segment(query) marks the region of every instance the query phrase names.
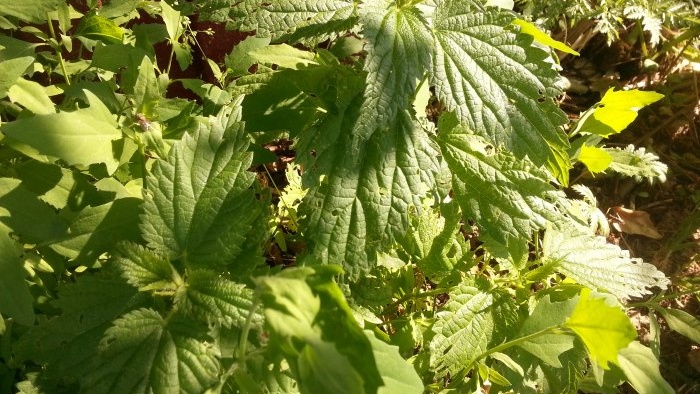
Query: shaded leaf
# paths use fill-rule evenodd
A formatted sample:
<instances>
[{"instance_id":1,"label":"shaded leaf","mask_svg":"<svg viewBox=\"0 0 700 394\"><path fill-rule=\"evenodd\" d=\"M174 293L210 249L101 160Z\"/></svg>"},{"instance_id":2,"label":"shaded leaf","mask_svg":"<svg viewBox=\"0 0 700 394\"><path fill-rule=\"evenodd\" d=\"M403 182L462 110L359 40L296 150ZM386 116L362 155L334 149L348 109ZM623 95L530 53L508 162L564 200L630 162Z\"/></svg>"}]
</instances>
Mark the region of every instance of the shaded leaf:
<instances>
[{"instance_id":1,"label":"shaded leaf","mask_svg":"<svg viewBox=\"0 0 700 394\"><path fill-rule=\"evenodd\" d=\"M254 311L253 292L244 285L226 279L214 271L198 270L187 273L186 285L180 288L175 297L175 302L178 310L186 316L191 316L202 322L217 322L229 327L234 326L243 327L250 314L254 314L251 321L254 328L260 328L264 320L258 311Z\"/></svg>"},{"instance_id":2,"label":"shaded leaf","mask_svg":"<svg viewBox=\"0 0 700 394\"><path fill-rule=\"evenodd\" d=\"M26 326L32 326L34 323L34 301L25 278L25 274L21 257L23 252L21 246L16 241L12 239L9 233L9 229L0 223L0 312L3 316L7 316L13 318L19 323ZM4 320L1 315L0 320Z\"/></svg>"},{"instance_id":3,"label":"shaded leaf","mask_svg":"<svg viewBox=\"0 0 700 394\"><path fill-rule=\"evenodd\" d=\"M234 263L239 256L249 259L245 264L239 259L237 267L240 275L254 263L260 243L265 236L263 215L265 205L262 196L251 188L255 180L254 174L248 171L253 155L247 151L248 142L238 121L240 115L236 108L233 112L220 119L211 117L206 123L201 123L193 135L187 134L171 148L168 158L157 162L146 181L147 194L144 199L144 212L141 217L141 229L151 248L172 260L183 259L190 267L203 266L221 267ZM243 253L250 250L250 255ZM222 113L228 113L225 108Z\"/></svg>"},{"instance_id":4,"label":"shaded leaf","mask_svg":"<svg viewBox=\"0 0 700 394\"><path fill-rule=\"evenodd\" d=\"M139 245L132 243L123 243L118 246L118 253L114 259L116 264L122 275L127 282L141 291L153 291L173 294L182 283L182 281L174 268L166 259Z\"/></svg>"},{"instance_id":5,"label":"shaded leaf","mask_svg":"<svg viewBox=\"0 0 700 394\"><path fill-rule=\"evenodd\" d=\"M42 23L46 21L47 13L50 12L55 11L58 7L60 0L31 0L21 1L3 0L0 9L0 15L8 15L16 17L21 20L32 23Z\"/></svg>"},{"instance_id":6,"label":"shaded leaf","mask_svg":"<svg viewBox=\"0 0 700 394\"><path fill-rule=\"evenodd\" d=\"M421 380L413 367L402 358L398 351L398 347L392 346L376 338L374 334L369 331L364 331L370 341L379 372L383 379L384 385L379 387L378 394L420 394L424 392L423 384Z\"/></svg>"},{"instance_id":7,"label":"shaded leaf","mask_svg":"<svg viewBox=\"0 0 700 394\"><path fill-rule=\"evenodd\" d=\"M696 317L691 315L683 310L666 308L656 308L655 310L661 314L671 329L700 344L700 320Z\"/></svg>"},{"instance_id":8,"label":"shaded leaf","mask_svg":"<svg viewBox=\"0 0 700 394\"><path fill-rule=\"evenodd\" d=\"M139 241L138 222L138 212L142 201L137 198L122 198L106 204L95 207L86 207L70 218L67 233L51 241L50 247L57 252L82 265L91 266L101 254L112 249L115 244L121 241Z\"/></svg>"},{"instance_id":9,"label":"shaded leaf","mask_svg":"<svg viewBox=\"0 0 700 394\"><path fill-rule=\"evenodd\" d=\"M34 61L34 56L24 56L5 60L0 63L0 99L7 97L9 90L25 72Z\"/></svg>"},{"instance_id":10,"label":"shaded leaf","mask_svg":"<svg viewBox=\"0 0 700 394\"><path fill-rule=\"evenodd\" d=\"M23 360L33 360L40 364L47 364L46 378L75 381L92 372L91 362L96 355L98 345L104 332L112 325L113 320L126 311L139 306L144 300L134 287L128 284L116 275L106 275L103 269L100 275L80 277L75 283L59 285L59 298L54 304L62 310L62 314L31 328L28 333L23 336L16 349L18 357Z\"/></svg>"},{"instance_id":11,"label":"shaded leaf","mask_svg":"<svg viewBox=\"0 0 700 394\"><path fill-rule=\"evenodd\" d=\"M551 302L549 294L538 301L537 305L523 324L517 336L522 337L552 328L558 327L564 324L567 320L576 306L578 301L578 297L569 299L561 302ZM561 368L562 365L558 357L570 349L574 347L574 337L570 335L562 333L552 333L538 336L517 345L527 351L549 365L556 368Z\"/></svg>"},{"instance_id":12,"label":"shaded leaf","mask_svg":"<svg viewBox=\"0 0 700 394\"><path fill-rule=\"evenodd\" d=\"M200 393L217 383L220 366L217 358L218 352L206 335L206 328L176 316L172 316L166 321L154 310L142 308L128 313L116 320L113 325L105 333L100 343L93 371L82 381L82 390L92 393L127 394L173 392Z\"/></svg>"},{"instance_id":13,"label":"shaded leaf","mask_svg":"<svg viewBox=\"0 0 700 394\"><path fill-rule=\"evenodd\" d=\"M65 233L67 225L49 205L38 199L37 195L28 190L23 186L19 180L11 178L0 178L0 225L8 226L12 233L26 243L41 243L59 236Z\"/></svg>"}]
</instances>

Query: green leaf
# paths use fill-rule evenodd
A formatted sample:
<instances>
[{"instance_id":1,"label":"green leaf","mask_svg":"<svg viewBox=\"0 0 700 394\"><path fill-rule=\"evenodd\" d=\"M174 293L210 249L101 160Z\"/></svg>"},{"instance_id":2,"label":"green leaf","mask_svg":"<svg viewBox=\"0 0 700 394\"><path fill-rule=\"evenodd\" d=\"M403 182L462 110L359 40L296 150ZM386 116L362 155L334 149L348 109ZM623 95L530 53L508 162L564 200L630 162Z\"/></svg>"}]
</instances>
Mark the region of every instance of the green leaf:
<instances>
[{"instance_id":1,"label":"green leaf","mask_svg":"<svg viewBox=\"0 0 700 394\"><path fill-rule=\"evenodd\" d=\"M58 217L56 213L49 205L38 199L36 195L25 188L20 181L12 178L0 178L0 225L4 225L10 228L13 234L26 243L41 243L62 235L66 230L66 223Z\"/></svg>"},{"instance_id":2,"label":"green leaf","mask_svg":"<svg viewBox=\"0 0 700 394\"><path fill-rule=\"evenodd\" d=\"M474 220L486 235L503 244L508 244L508 239L529 239L533 231L544 228L547 223L557 220L557 209L552 202L557 200L559 194L549 182L550 178L547 173L525 160L518 160L506 151L499 151L481 137L474 135L467 128L451 123L455 115L443 115L439 124L438 142L446 162L452 173L452 182L455 198L464 212L465 218Z\"/></svg>"},{"instance_id":3,"label":"green leaf","mask_svg":"<svg viewBox=\"0 0 700 394\"><path fill-rule=\"evenodd\" d=\"M91 266L102 253L110 250L117 243L121 241L139 241L138 228L138 212L142 201L137 198L123 198L95 207L87 207L83 209L70 219L67 232L50 243L52 249L72 260L77 264Z\"/></svg>"},{"instance_id":4,"label":"green leaf","mask_svg":"<svg viewBox=\"0 0 700 394\"><path fill-rule=\"evenodd\" d=\"M555 40L541 30L533 24L522 19L516 19L513 23L520 27L520 32L531 36L538 42L557 50L577 56L579 56L579 53L575 51L564 43L560 41Z\"/></svg>"},{"instance_id":5,"label":"green leaf","mask_svg":"<svg viewBox=\"0 0 700 394\"><path fill-rule=\"evenodd\" d=\"M476 287L461 284L456 290L450 293L450 299L441 311L437 312L435 322L432 328L435 335L430 344L430 362L439 378L449 374L453 376L465 368L472 366L475 361L491 347L502 342L510 326L515 324L517 318L513 301L508 294L497 290L485 291Z\"/></svg>"},{"instance_id":6,"label":"green leaf","mask_svg":"<svg viewBox=\"0 0 700 394\"><path fill-rule=\"evenodd\" d=\"M438 99L442 101L449 111L455 111L459 121L478 134L486 137L497 147L513 151L517 158L527 157L538 166L545 164L552 174L563 184L567 184L570 165L567 153L568 140L558 127L568 121L554 99L560 92L557 86L559 77L548 59L548 54L532 45L532 37L514 32L511 25L515 18L510 12L494 8L485 9L476 0L438 0L433 19L435 40L431 81Z\"/></svg>"},{"instance_id":7,"label":"green leaf","mask_svg":"<svg viewBox=\"0 0 700 394\"><path fill-rule=\"evenodd\" d=\"M9 90L25 72L34 61L34 56L24 56L20 57L14 58L0 62L0 99L7 97Z\"/></svg>"},{"instance_id":8,"label":"green leaf","mask_svg":"<svg viewBox=\"0 0 700 394\"><path fill-rule=\"evenodd\" d=\"M125 280L140 291L154 291L167 294L174 294L178 287L183 284L176 270L166 259L139 245L127 242L118 245L118 253L115 257L115 262Z\"/></svg>"},{"instance_id":9,"label":"green leaf","mask_svg":"<svg viewBox=\"0 0 700 394\"><path fill-rule=\"evenodd\" d=\"M128 313L115 321L113 326L106 331L100 343L93 372L86 376L82 383L82 390L93 393L126 394L171 392L200 393L216 384L220 367L217 357L218 352L206 335L206 327L198 325L175 315L165 320L155 310L142 308Z\"/></svg>"},{"instance_id":10,"label":"green leaf","mask_svg":"<svg viewBox=\"0 0 700 394\"><path fill-rule=\"evenodd\" d=\"M471 258L470 247L459 230L461 223L461 216L458 206L454 203L441 205L440 213L427 206L423 207L422 211L411 216L411 222L409 230L405 236L397 239L402 248L414 259L417 266L426 275L435 281L443 275L448 275L459 263Z\"/></svg>"},{"instance_id":11,"label":"green leaf","mask_svg":"<svg viewBox=\"0 0 700 394\"><path fill-rule=\"evenodd\" d=\"M253 301L254 296L253 291L245 287L245 285L236 283L222 277L217 272L206 270L198 270L187 273L186 286L181 286L175 297L175 303L178 310L182 312L184 316L191 316L202 322L213 322L220 323L227 327L235 326L243 327L250 314L253 313L252 321L253 327L258 328L262 326L263 318L257 311L253 311L254 306Z\"/></svg>"},{"instance_id":12,"label":"green leaf","mask_svg":"<svg viewBox=\"0 0 700 394\"><path fill-rule=\"evenodd\" d=\"M162 11L161 15L165 24L168 35L172 45L176 46L178 41L184 30L183 30L180 11L174 10L166 1L161 1L160 4Z\"/></svg>"},{"instance_id":13,"label":"green leaf","mask_svg":"<svg viewBox=\"0 0 700 394\"><path fill-rule=\"evenodd\" d=\"M564 326L576 333L586 346L589 352L591 360L599 365L604 369L610 369L610 363L618 365L618 353L629 345L637 336L636 330L621 307L617 305L611 306L604 297L599 295L591 296L591 290L583 287L579 300L570 317L566 322Z\"/></svg>"},{"instance_id":14,"label":"green leaf","mask_svg":"<svg viewBox=\"0 0 700 394\"><path fill-rule=\"evenodd\" d=\"M329 117L316 131L318 139L307 145L300 143L300 150L308 148L301 156L302 164L310 163L304 176L307 182L316 182L323 177L322 182L309 190L299 212L306 217L301 221L306 228L305 235L309 241L310 263L326 262L343 265L350 280L356 280L363 271L372 267L376 260L376 253L404 234L408 227L408 207L421 207L421 197L435 186L435 174L440 171L437 152L423 131L419 129L407 112L400 113L391 132L375 132L371 138L360 145L360 152L356 153L349 149L353 136L347 132L353 123L348 124L348 119L355 119L356 107L336 117ZM316 157L304 158L311 153L316 153ZM338 139L332 145L333 138Z\"/></svg>"},{"instance_id":15,"label":"green leaf","mask_svg":"<svg viewBox=\"0 0 700 394\"><path fill-rule=\"evenodd\" d=\"M655 308L663 317L671 329L681 334L697 343L700 343L700 320L697 318L682 310L666 308Z\"/></svg>"},{"instance_id":16,"label":"green leaf","mask_svg":"<svg viewBox=\"0 0 700 394\"><path fill-rule=\"evenodd\" d=\"M647 288L656 287L664 289L668 286L669 281L662 272L652 265L630 257L628 251L620 249L619 246L607 243L605 237L592 235L581 229L568 226L563 229L548 229L545 233L542 250L544 259L557 264L557 270L583 285L591 288L604 290L621 299L644 296L652 292Z\"/></svg>"},{"instance_id":17,"label":"green leaf","mask_svg":"<svg viewBox=\"0 0 700 394\"><path fill-rule=\"evenodd\" d=\"M144 300L137 290L115 275L106 275L104 269L96 276L80 277L73 283L59 285L58 298L54 305L62 310L62 314L31 328L28 333L23 336L16 349L19 359L24 360L29 359L41 364L47 364L45 377L53 379L77 380L92 372L91 361L96 355L97 347L103 334L112 324L113 320L126 311L139 306Z\"/></svg>"},{"instance_id":18,"label":"green leaf","mask_svg":"<svg viewBox=\"0 0 700 394\"><path fill-rule=\"evenodd\" d=\"M302 42L311 47L332 37L335 33L339 33L349 30L354 27L357 22L357 5L354 1L342 0L326 0L319 2L303 2L291 0L283 0L279 1L243 0L233 5L229 20L233 21L235 27L242 31L256 31L259 37L266 37L271 36L273 41Z\"/></svg>"},{"instance_id":19,"label":"green leaf","mask_svg":"<svg viewBox=\"0 0 700 394\"><path fill-rule=\"evenodd\" d=\"M10 100L21 105L30 111L37 115L45 115L54 114L56 111L54 105L44 87L38 83L33 81L18 78L15 84L9 88L8 93Z\"/></svg>"},{"instance_id":20,"label":"green leaf","mask_svg":"<svg viewBox=\"0 0 700 394\"><path fill-rule=\"evenodd\" d=\"M314 270L308 267L286 270L274 276L256 278L263 303L266 321L271 337L271 344L281 350L295 373L302 393L363 393L376 392L382 381L377 368L369 339L358 325L340 289L333 281L333 277L341 273L337 266L323 266Z\"/></svg>"},{"instance_id":21,"label":"green leaf","mask_svg":"<svg viewBox=\"0 0 700 394\"><path fill-rule=\"evenodd\" d=\"M41 153L62 159L70 165L84 166L97 163L104 163L109 173L113 173L119 164L113 153L113 142L122 136L113 118L104 116L110 112L92 92L84 91L90 99L91 107L70 112L62 111L58 113L20 119L3 125L0 130L12 139L27 144L36 149Z\"/></svg>"},{"instance_id":22,"label":"green leaf","mask_svg":"<svg viewBox=\"0 0 700 394\"><path fill-rule=\"evenodd\" d=\"M620 350L619 357L619 364L629 382L639 394L673 394L675 391L659 372L659 362L650 349L644 346L637 341L633 341L625 348Z\"/></svg>"},{"instance_id":23,"label":"green leaf","mask_svg":"<svg viewBox=\"0 0 700 394\"><path fill-rule=\"evenodd\" d=\"M50 12L55 11L58 7L60 0L34 0L18 1L4 0L0 9L0 15L6 15L13 16L26 22L35 23L45 23L47 18L47 13Z\"/></svg>"},{"instance_id":24,"label":"green leaf","mask_svg":"<svg viewBox=\"0 0 700 394\"><path fill-rule=\"evenodd\" d=\"M609 168L613 160L610 154L605 149L593 146L583 145L578 156L578 161L584 164L591 173L595 174L603 172Z\"/></svg>"},{"instance_id":25,"label":"green leaf","mask_svg":"<svg viewBox=\"0 0 700 394\"><path fill-rule=\"evenodd\" d=\"M118 44L122 42L124 34L123 30L113 21L99 14L89 14L82 18L76 30L75 34L89 39L103 42L107 44Z\"/></svg>"},{"instance_id":26,"label":"green leaf","mask_svg":"<svg viewBox=\"0 0 700 394\"><path fill-rule=\"evenodd\" d=\"M261 241L265 238L265 200L251 187L255 180L254 174L248 171L253 155L247 151L248 142L239 122L240 116L239 109L222 109L223 118L210 118L191 135L187 134L171 148L168 158L157 162L146 180L147 193L141 218L141 229L151 248L172 260L183 259L189 267L206 266L222 267L235 262L240 257L236 266L237 274L243 275L248 263L256 262ZM245 259L254 260L244 264Z\"/></svg>"},{"instance_id":27,"label":"green leaf","mask_svg":"<svg viewBox=\"0 0 700 394\"><path fill-rule=\"evenodd\" d=\"M605 94L599 103L581 117L582 119L577 126L576 131L584 133L589 133L598 135L605 137L618 133L625 129L631 122L635 120L640 109L662 99L664 95L654 92L640 91L636 89L625 91L616 91L612 87Z\"/></svg>"},{"instance_id":28,"label":"green leaf","mask_svg":"<svg viewBox=\"0 0 700 394\"><path fill-rule=\"evenodd\" d=\"M285 44L272 45L255 48L248 52L248 56L255 62L270 65L275 64L282 68L295 69L299 69L318 64L315 60L315 55L311 52L301 50Z\"/></svg>"},{"instance_id":29,"label":"green leaf","mask_svg":"<svg viewBox=\"0 0 700 394\"><path fill-rule=\"evenodd\" d=\"M25 274L21 257L23 251L20 245L12 239L9 233L9 229L0 222L0 312L2 315L14 318L19 323L26 326L33 326L35 317L33 305L34 301L25 278Z\"/></svg>"},{"instance_id":30,"label":"green leaf","mask_svg":"<svg viewBox=\"0 0 700 394\"><path fill-rule=\"evenodd\" d=\"M377 363L377 367L384 383L377 392L379 394L420 394L424 392L424 387L420 378L413 367L402 358L398 351L398 347L392 346L376 338L374 334L370 331L364 331L372 346L374 357Z\"/></svg>"},{"instance_id":31,"label":"green leaf","mask_svg":"<svg viewBox=\"0 0 700 394\"><path fill-rule=\"evenodd\" d=\"M254 50L270 45L270 37L263 37L249 36L234 47L231 53L226 55L225 60L226 65L235 76L240 76L248 74L249 68L257 61L250 55Z\"/></svg>"},{"instance_id":32,"label":"green leaf","mask_svg":"<svg viewBox=\"0 0 700 394\"><path fill-rule=\"evenodd\" d=\"M549 294L541 299L525 321L518 334L519 338L549 329L558 327L565 323L578 303L578 297L573 298L560 302L551 302ZM565 333L553 333L537 336L524 342L518 343L518 346L522 348L552 367L559 368L563 367L558 357L574 347L574 337Z\"/></svg>"},{"instance_id":33,"label":"green leaf","mask_svg":"<svg viewBox=\"0 0 700 394\"><path fill-rule=\"evenodd\" d=\"M363 33L367 42L365 47L367 54L364 69L367 73L367 82L364 94L365 100L352 132L364 140L376 131L389 128L404 109L409 108L417 86L416 82L422 80L427 68L430 64L430 49L433 45L427 22L419 9L410 3L397 6L397 2L390 0L375 0L363 4L360 8L360 21L363 25Z\"/></svg>"},{"instance_id":34,"label":"green leaf","mask_svg":"<svg viewBox=\"0 0 700 394\"><path fill-rule=\"evenodd\" d=\"M133 87L134 99L134 106L137 113L145 114L147 117L153 115L154 108L163 95L160 89L155 72L154 64L148 57L144 56L138 68L138 76Z\"/></svg>"}]
</instances>

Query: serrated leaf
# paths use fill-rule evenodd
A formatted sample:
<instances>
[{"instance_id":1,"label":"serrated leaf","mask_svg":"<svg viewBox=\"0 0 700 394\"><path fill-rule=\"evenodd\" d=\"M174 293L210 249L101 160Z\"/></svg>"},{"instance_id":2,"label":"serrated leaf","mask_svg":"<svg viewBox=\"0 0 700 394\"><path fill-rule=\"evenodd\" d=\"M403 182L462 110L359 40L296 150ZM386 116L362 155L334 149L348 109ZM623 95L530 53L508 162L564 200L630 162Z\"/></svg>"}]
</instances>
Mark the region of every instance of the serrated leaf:
<instances>
[{"instance_id":1,"label":"serrated leaf","mask_svg":"<svg viewBox=\"0 0 700 394\"><path fill-rule=\"evenodd\" d=\"M535 333L549 329L558 327L565 323L578 303L578 297L560 302L551 302L549 294L540 300L530 315L525 321L518 334L520 338ZM556 368L561 368L562 365L558 357L570 349L574 347L574 337L564 333L552 333L538 336L517 344L522 348L549 365Z\"/></svg>"},{"instance_id":2,"label":"serrated leaf","mask_svg":"<svg viewBox=\"0 0 700 394\"><path fill-rule=\"evenodd\" d=\"M101 15L95 14L89 14L81 19L75 34L89 39L103 42L107 44L121 44L124 34L123 30L113 21Z\"/></svg>"},{"instance_id":3,"label":"serrated leaf","mask_svg":"<svg viewBox=\"0 0 700 394\"><path fill-rule=\"evenodd\" d=\"M54 304L62 310L62 314L31 328L22 338L16 350L19 358L23 360L31 359L40 364L47 364L45 377L55 379L76 380L91 372L90 362L95 356L98 344L104 332L111 325L113 320L126 311L139 306L144 300L137 290L115 275L104 275L104 268L101 275L80 277L73 283L60 285L58 290L59 296Z\"/></svg>"},{"instance_id":4,"label":"serrated leaf","mask_svg":"<svg viewBox=\"0 0 700 394\"><path fill-rule=\"evenodd\" d=\"M663 289L668 285L669 281L664 274L652 265L630 257L628 251L620 249L617 245L608 244L604 237L591 235L583 230L575 228L569 228L564 230L548 229L545 233L543 244L543 258L556 263L559 271L583 285L591 288L604 290L622 299L637 297L641 297L652 292L648 288L657 286Z\"/></svg>"},{"instance_id":5,"label":"serrated leaf","mask_svg":"<svg viewBox=\"0 0 700 394\"><path fill-rule=\"evenodd\" d=\"M675 391L659 372L659 362L650 349L636 341L632 341L629 346L621 350L618 358L620 366L629 382L639 394L673 394Z\"/></svg>"},{"instance_id":6,"label":"serrated leaf","mask_svg":"<svg viewBox=\"0 0 700 394\"><path fill-rule=\"evenodd\" d=\"M557 210L553 203L557 198L558 193L549 182L550 178L547 173L525 160L518 160L506 152L498 152L496 148L464 127L449 123L450 116L439 123L438 143L446 162L452 173L452 183L455 196L466 218L474 220L486 235L503 244L507 244L509 239L529 239L533 231L543 228L550 222L556 220Z\"/></svg>"},{"instance_id":7,"label":"serrated leaf","mask_svg":"<svg viewBox=\"0 0 700 394\"><path fill-rule=\"evenodd\" d=\"M461 216L458 206L453 203L441 205L440 213L428 206L423 207L422 212L412 215L410 228L406 235L397 240L403 249L414 258L417 266L425 274L435 281L442 275L448 274L457 264L471 257L470 247L459 230L461 223Z\"/></svg>"},{"instance_id":8,"label":"serrated leaf","mask_svg":"<svg viewBox=\"0 0 700 394\"><path fill-rule=\"evenodd\" d=\"M56 112L54 105L44 87L38 83L33 81L27 80L23 78L18 78L14 85L9 88L8 95L12 101L21 105L30 111L37 115L45 115L52 114Z\"/></svg>"},{"instance_id":9,"label":"serrated leaf","mask_svg":"<svg viewBox=\"0 0 700 394\"><path fill-rule=\"evenodd\" d=\"M700 344L700 320L697 318L682 310L677 309L655 308L663 317L671 329Z\"/></svg>"},{"instance_id":10,"label":"serrated leaf","mask_svg":"<svg viewBox=\"0 0 700 394\"><path fill-rule=\"evenodd\" d=\"M33 326L35 317L33 305L34 301L25 278L21 256L23 251L20 245L16 241L11 238L9 229L0 222L0 314L13 318L19 323L26 326ZM1 315L0 320L4 321Z\"/></svg>"},{"instance_id":11,"label":"serrated leaf","mask_svg":"<svg viewBox=\"0 0 700 394\"><path fill-rule=\"evenodd\" d=\"M50 242L50 247L57 252L82 265L91 266L101 254L109 250L117 243L123 241L139 241L138 227L138 211L142 201L137 198L124 198L95 207L85 207L71 218L66 233Z\"/></svg>"},{"instance_id":12,"label":"serrated leaf","mask_svg":"<svg viewBox=\"0 0 700 394\"><path fill-rule=\"evenodd\" d=\"M609 166L610 170L625 176L631 177L638 181L646 180L652 184L656 181L665 182L668 168L667 165L659 161L659 157L655 154L651 152L646 152L646 148L642 147L636 149L633 145L629 145L625 148L602 148L611 156L612 160Z\"/></svg>"},{"instance_id":13,"label":"serrated leaf","mask_svg":"<svg viewBox=\"0 0 700 394\"><path fill-rule=\"evenodd\" d=\"M559 93L557 86L558 76L544 51L532 45L532 37L514 32L509 26L516 19L510 12L493 8L484 9L480 3L474 0L439 0L433 17L435 42L431 80L437 96L450 111L455 111L459 121L478 134L486 137L499 148L512 150L517 158L529 157L537 166L546 164L551 173L563 184L567 184L570 165L566 149L569 143L558 127L568 121L554 100Z\"/></svg>"},{"instance_id":14,"label":"serrated leaf","mask_svg":"<svg viewBox=\"0 0 700 394\"><path fill-rule=\"evenodd\" d=\"M248 142L238 121L240 115L237 109L226 119L211 118L205 123L201 123L193 135L187 134L171 148L167 160L158 161L146 181L147 193L141 218L141 229L151 248L172 260L183 259L190 267L205 266L223 267L234 262L238 256L255 257L255 251L265 234L259 231L264 225L263 215L265 202L258 200L251 186L255 180L255 175L247 171L252 159L252 153L247 151ZM239 261L240 274L248 268ZM251 248L251 256L242 255L243 251Z\"/></svg>"},{"instance_id":15,"label":"serrated leaf","mask_svg":"<svg viewBox=\"0 0 700 394\"><path fill-rule=\"evenodd\" d=\"M354 126L353 133L362 139L366 139L377 130L383 130L390 127L400 112L409 107L417 85L416 81L422 80L430 61L430 50L433 44L427 23L420 10L410 3L399 6L393 0L375 0L363 4L360 8L360 21L363 25L363 33L367 43L365 47L367 55L364 65L368 81L364 93L365 101Z\"/></svg>"},{"instance_id":16,"label":"serrated leaf","mask_svg":"<svg viewBox=\"0 0 700 394\"><path fill-rule=\"evenodd\" d=\"M237 28L243 31L256 30L258 36L262 37L271 36L273 41L302 42L312 46L329 38L334 34L350 30L357 22L357 6L353 1L341 0L327 0L311 2L302 2L291 0L263 1L258 0L247 0L236 3L232 8L230 16L235 23Z\"/></svg>"},{"instance_id":17,"label":"serrated leaf","mask_svg":"<svg viewBox=\"0 0 700 394\"><path fill-rule=\"evenodd\" d=\"M507 331L516 319L515 306L510 296L498 291L483 291L478 288L462 284L456 291L450 293L450 299L442 310L436 313L436 320L432 328L435 335L430 344L430 364L434 367L438 377L455 374L472 365L490 346L503 340Z\"/></svg>"},{"instance_id":18,"label":"serrated leaf","mask_svg":"<svg viewBox=\"0 0 700 394\"><path fill-rule=\"evenodd\" d=\"M610 306L604 297L592 296L589 288L583 288L578 302L571 315L564 326L576 333L586 346L592 360L604 369L610 369L610 363L618 365L618 353L629 345L637 336L636 330L620 306Z\"/></svg>"},{"instance_id":19,"label":"serrated leaf","mask_svg":"<svg viewBox=\"0 0 700 394\"><path fill-rule=\"evenodd\" d=\"M369 331L364 331L370 341L379 372L383 379L384 385L379 387L378 394L420 394L424 392L423 384L421 380L413 367L401 357L397 347L389 345L381 340L377 339L373 333Z\"/></svg>"},{"instance_id":20,"label":"serrated leaf","mask_svg":"<svg viewBox=\"0 0 700 394\"><path fill-rule=\"evenodd\" d=\"M118 253L114 259L116 264L122 275L127 282L141 291L153 291L173 294L181 283L182 281L174 268L166 259L139 245L132 243L123 243L118 246Z\"/></svg>"},{"instance_id":21,"label":"serrated leaf","mask_svg":"<svg viewBox=\"0 0 700 394\"><path fill-rule=\"evenodd\" d=\"M252 312L252 322L253 327L262 327L263 319L258 311L253 311L254 305L253 301L254 295L252 290L248 289L245 285L234 282L224 278L214 271L198 270L187 273L186 286L181 287L175 297L176 308L186 316L191 316L199 321L220 323L227 327L235 326L242 327Z\"/></svg>"},{"instance_id":22,"label":"serrated leaf","mask_svg":"<svg viewBox=\"0 0 700 394\"><path fill-rule=\"evenodd\" d=\"M361 144L359 154L347 149L353 137L347 130L347 118L354 119L352 110L337 119L329 119L325 122L335 130L324 129L317 151L327 145L329 150L318 152L304 179L317 181L320 168L325 177L319 185L310 189L300 208L300 213L307 216L301 222L305 224L311 263L324 262L342 264L350 280L356 280L363 271L372 267L376 260L376 252L404 234L408 227L408 210L410 206L421 207L421 197L435 185L435 174L440 171L437 154L427 137L415 124L408 113L402 112L393 125L393 131L374 133L370 139ZM329 146L329 138L337 138L335 145Z\"/></svg>"},{"instance_id":23,"label":"serrated leaf","mask_svg":"<svg viewBox=\"0 0 700 394\"><path fill-rule=\"evenodd\" d=\"M70 165L82 166L99 163L104 163L109 173L113 173L119 164L118 160L114 158L113 147L113 142L121 138L123 133L116 127L116 120L104 116L103 110L109 112L99 99L90 92L84 91L91 100L91 107L69 112L62 111L58 113L19 119L13 122L4 124L0 130L10 138L29 145L41 153L62 159Z\"/></svg>"},{"instance_id":24,"label":"serrated leaf","mask_svg":"<svg viewBox=\"0 0 700 394\"><path fill-rule=\"evenodd\" d=\"M168 320L164 319L155 310L142 308L128 313L115 321L113 326L106 331L100 343L94 370L82 382L82 389L86 392L111 394L164 393L168 392L201 393L216 383L220 368L217 349L210 343L211 339L206 336L206 328L177 316L171 316Z\"/></svg>"},{"instance_id":25,"label":"serrated leaf","mask_svg":"<svg viewBox=\"0 0 700 394\"><path fill-rule=\"evenodd\" d=\"M612 87L605 94L599 103L586 114L583 115L583 119L575 130L581 132L594 134L606 137L618 133L625 129L637 116L639 110L644 107L662 99L664 95L654 92L640 91L636 89L625 91L616 91Z\"/></svg>"}]
</instances>

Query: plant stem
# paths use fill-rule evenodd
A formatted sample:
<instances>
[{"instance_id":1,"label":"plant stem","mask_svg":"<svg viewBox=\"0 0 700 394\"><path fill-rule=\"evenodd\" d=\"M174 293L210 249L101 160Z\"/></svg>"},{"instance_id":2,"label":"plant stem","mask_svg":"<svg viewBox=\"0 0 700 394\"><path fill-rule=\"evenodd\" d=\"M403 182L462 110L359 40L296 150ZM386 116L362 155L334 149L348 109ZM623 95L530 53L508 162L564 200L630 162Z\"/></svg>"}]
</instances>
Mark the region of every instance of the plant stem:
<instances>
[{"instance_id":1,"label":"plant stem","mask_svg":"<svg viewBox=\"0 0 700 394\"><path fill-rule=\"evenodd\" d=\"M260 292L256 290L254 299L244 326L243 327L240 339L239 346L239 350L238 359L240 367L245 369L246 356L248 337L252 324L252 319L260 303Z\"/></svg>"},{"instance_id":2,"label":"plant stem","mask_svg":"<svg viewBox=\"0 0 700 394\"><path fill-rule=\"evenodd\" d=\"M55 33L49 13L47 11L46 15L49 31L53 40L55 41L57 46L54 49L58 57L60 66L64 76L65 82L66 80L67 85L72 85L66 67L65 62L60 49L60 45Z\"/></svg>"}]
</instances>

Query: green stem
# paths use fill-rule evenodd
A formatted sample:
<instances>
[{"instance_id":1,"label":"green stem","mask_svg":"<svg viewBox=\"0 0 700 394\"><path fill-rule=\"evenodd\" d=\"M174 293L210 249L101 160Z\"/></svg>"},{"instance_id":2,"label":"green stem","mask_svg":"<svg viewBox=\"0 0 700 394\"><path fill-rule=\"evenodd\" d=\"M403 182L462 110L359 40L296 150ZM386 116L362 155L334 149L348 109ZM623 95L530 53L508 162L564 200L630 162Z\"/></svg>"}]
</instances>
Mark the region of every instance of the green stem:
<instances>
[{"instance_id":1,"label":"green stem","mask_svg":"<svg viewBox=\"0 0 700 394\"><path fill-rule=\"evenodd\" d=\"M53 40L55 41L57 45L54 49L56 53L67 85L72 85L70 80L62 53L60 49L60 45L55 33L49 13L47 11L46 15L49 31Z\"/></svg>"},{"instance_id":2,"label":"green stem","mask_svg":"<svg viewBox=\"0 0 700 394\"><path fill-rule=\"evenodd\" d=\"M508 348L547 334L561 334L569 332L562 325L558 325L556 326L547 328L522 337L517 338L487 350L475 358L467 367L462 370L455 376L450 385L451 386L459 384L464 378L469 371L471 371L476 363L494 353L500 352Z\"/></svg>"},{"instance_id":3,"label":"green stem","mask_svg":"<svg viewBox=\"0 0 700 394\"><path fill-rule=\"evenodd\" d=\"M244 326L243 327L240 339L239 346L239 350L238 359L240 368L245 368L246 356L248 340L249 333L252 326L252 319L260 303L260 292L256 290L254 299Z\"/></svg>"}]
</instances>

